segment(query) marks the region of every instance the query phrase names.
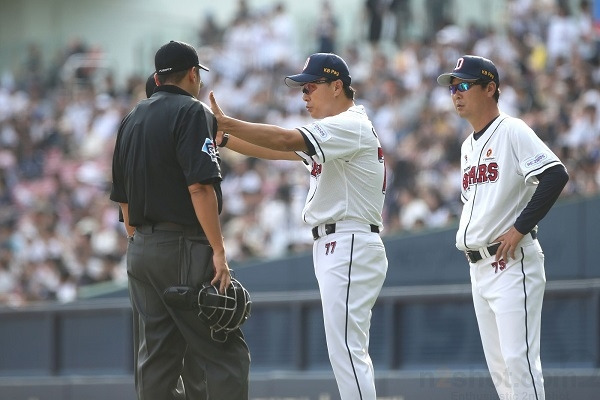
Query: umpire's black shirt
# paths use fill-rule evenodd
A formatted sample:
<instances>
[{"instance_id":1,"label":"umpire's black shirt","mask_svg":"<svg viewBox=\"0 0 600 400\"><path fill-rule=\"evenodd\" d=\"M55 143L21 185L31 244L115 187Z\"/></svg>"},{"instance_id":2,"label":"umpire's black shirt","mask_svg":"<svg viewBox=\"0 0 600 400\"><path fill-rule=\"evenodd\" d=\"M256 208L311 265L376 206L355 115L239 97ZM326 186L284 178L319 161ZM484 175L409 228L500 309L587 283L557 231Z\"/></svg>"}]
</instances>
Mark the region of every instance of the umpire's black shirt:
<instances>
[{"instance_id":1,"label":"umpire's black shirt","mask_svg":"<svg viewBox=\"0 0 600 400\"><path fill-rule=\"evenodd\" d=\"M188 186L195 183L214 184L220 213L222 206L222 199L220 187L221 177L218 153L213 142L217 127L216 119L208 107L185 91L176 86L165 85L157 88L155 92L150 98L140 101L136 106L123 120L119 129L114 151L112 167L112 187L110 199L120 203L128 203L130 226L138 226L161 222L170 222L183 225L199 225L192 203Z\"/></svg>"}]
</instances>

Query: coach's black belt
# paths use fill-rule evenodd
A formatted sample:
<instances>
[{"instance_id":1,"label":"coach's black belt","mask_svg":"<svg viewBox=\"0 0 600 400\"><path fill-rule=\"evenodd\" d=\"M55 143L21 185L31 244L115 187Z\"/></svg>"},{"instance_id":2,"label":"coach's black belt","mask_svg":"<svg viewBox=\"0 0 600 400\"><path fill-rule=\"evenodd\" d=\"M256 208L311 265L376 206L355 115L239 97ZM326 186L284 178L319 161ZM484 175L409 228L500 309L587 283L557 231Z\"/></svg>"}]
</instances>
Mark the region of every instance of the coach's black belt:
<instances>
[{"instance_id":1,"label":"coach's black belt","mask_svg":"<svg viewBox=\"0 0 600 400\"><path fill-rule=\"evenodd\" d=\"M325 235L328 235L336 232L336 225L337 224L334 223L330 224L325 224ZM312 233L314 241L315 240L319 239L318 226L316 226L312 228ZM370 228L370 229L372 233L379 233L379 227L376 225L372 225L371 223Z\"/></svg>"},{"instance_id":2,"label":"coach's black belt","mask_svg":"<svg viewBox=\"0 0 600 400\"><path fill-rule=\"evenodd\" d=\"M475 263L487 256L481 254L480 250L471 250L464 252L467 258L470 263ZM490 256L496 255L500 243L496 243L486 248ZM537 236L537 229L535 229L530 232L532 239L536 240Z\"/></svg>"},{"instance_id":3,"label":"coach's black belt","mask_svg":"<svg viewBox=\"0 0 600 400\"><path fill-rule=\"evenodd\" d=\"M136 227L136 230L142 233L147 234L153 233L155 231L165 231L180 232L186 235L199 235L204 236L204 232L202 228L198 225L182 225L174 223L168 222L161 222L157 223L151 224L146 224Z\"/></svg>"}]
</instances>

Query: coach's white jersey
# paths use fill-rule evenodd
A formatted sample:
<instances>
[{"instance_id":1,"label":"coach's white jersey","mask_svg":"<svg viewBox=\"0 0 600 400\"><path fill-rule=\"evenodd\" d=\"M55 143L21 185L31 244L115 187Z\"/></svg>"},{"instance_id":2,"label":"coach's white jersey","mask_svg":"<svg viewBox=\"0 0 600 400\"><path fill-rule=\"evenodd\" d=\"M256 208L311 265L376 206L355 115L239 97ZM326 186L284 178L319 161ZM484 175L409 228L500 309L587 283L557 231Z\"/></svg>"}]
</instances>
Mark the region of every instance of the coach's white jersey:
<instances>
[{"instance_id":1,"label":"coach's white jersey","mask_svg":"<svg viewBox=\"0 0 600 400\"><path fill-rule=\"evenodd\" d=\"M489 245L492 241L512 227L516 220L531 198L538 182L535 176L549 168L562 163L525 122L502 113L476 141L471 133L463 143L461 149L461 169L463 174L461 196L464 205L456 238L456 247L461 250L477 249Z\"/></svg>"},{"instance_id":2,"label":"coach's white jersey","mask_svg":"<svg viewBox=\"0 0 600 400\"><path fill-rule=\"evenodd\" d=\"M375 225L383 230L382 215L386 183L385 178L385 169L382 149L372 124L367 115L363 106L353 106L345 112L314 122L299 129L316 149L316 155L309 157L303 153L299 153L307 162L311 174L310 187L302 214L304 222L312 226L344 220L351 220Z\"/></svg>"}]
</instances>

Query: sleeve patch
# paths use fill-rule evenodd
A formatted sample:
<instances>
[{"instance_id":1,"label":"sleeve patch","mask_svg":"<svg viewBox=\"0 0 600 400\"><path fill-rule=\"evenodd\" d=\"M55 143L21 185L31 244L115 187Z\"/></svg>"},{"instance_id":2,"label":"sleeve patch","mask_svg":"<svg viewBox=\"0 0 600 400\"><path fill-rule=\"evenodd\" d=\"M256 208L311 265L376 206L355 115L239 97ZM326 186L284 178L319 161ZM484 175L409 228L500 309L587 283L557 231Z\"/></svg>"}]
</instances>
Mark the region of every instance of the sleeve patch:
<instances>
[{"instance_id":1,"label":"sleeve patch","mask_svg":"<svg viewBox=\"0 0 600 400\"><path fill-rule=\"evenodd\" d=\"M210 157L213 162L217 163L218 161L215 147L213 141L208 138L206 138L202 150L205 153Z\"/></svg>"},{"instance_id":2,"label":"sleeve patch","mask_svg":"<svg viewBox=\"0 0 600 400\"><path fill-rule=\"evenodd\" d=\"M316 123L312 123L311 126L311 131L313 131L323 140L321 141L326 141L331 137L328 131L323 128L320 124Z\"/></svg>"},{"instance_id":3,"label":"sleeve patch","mask_svg":"<svg viewBox=\"0 0 600 400\"><path fill-rule=\"evenodd\" d=\"M538 154L525 160L524 161L524 165L526 170L529 170L534 168L537 166L544 164L548 158L548 155L545 153L540 153Z\"/></svg>"}]
</instances>

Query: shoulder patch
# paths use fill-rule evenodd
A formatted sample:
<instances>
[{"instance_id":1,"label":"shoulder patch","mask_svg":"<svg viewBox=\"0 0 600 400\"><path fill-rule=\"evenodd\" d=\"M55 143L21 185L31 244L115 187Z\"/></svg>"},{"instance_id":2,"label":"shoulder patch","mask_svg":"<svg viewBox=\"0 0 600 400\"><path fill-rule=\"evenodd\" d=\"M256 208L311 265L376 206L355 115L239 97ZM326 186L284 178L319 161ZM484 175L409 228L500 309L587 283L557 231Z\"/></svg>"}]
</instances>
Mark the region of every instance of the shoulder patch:
<instances>
[{"instance_id":1,"label":"shoulder patch","mask_svg":"<svg viewBox=\"0 0 600 400\"><path fill-rule=\"evenodd\" d=\"M206 138L202 150L205 153L210 157L213 162L217 163L219 161L218 160L215 147L213 141L208 138Z\"/></svg>"},{"instance_id":2,"label":"shoulder patch","mask_svg":"<svg viewBox=\"0 0 600 400\"><path fill-rule=\"evenodd\" d=\"M329 132L323 128L320 124L316 123L312 123L309 128L316 133L322 140L322 141L326 141L330 136Z\"/></svg>"}]
</instances>

